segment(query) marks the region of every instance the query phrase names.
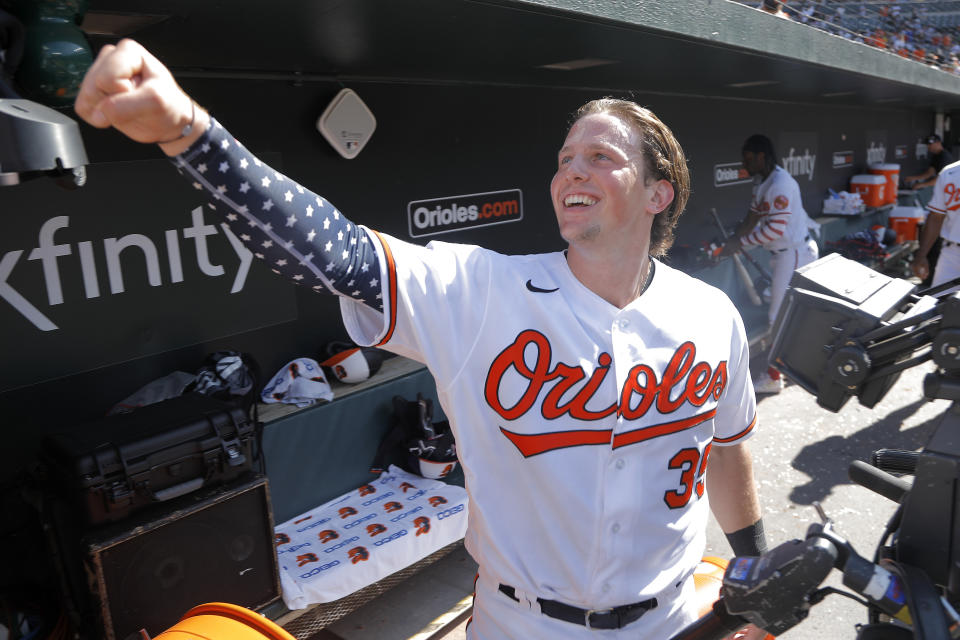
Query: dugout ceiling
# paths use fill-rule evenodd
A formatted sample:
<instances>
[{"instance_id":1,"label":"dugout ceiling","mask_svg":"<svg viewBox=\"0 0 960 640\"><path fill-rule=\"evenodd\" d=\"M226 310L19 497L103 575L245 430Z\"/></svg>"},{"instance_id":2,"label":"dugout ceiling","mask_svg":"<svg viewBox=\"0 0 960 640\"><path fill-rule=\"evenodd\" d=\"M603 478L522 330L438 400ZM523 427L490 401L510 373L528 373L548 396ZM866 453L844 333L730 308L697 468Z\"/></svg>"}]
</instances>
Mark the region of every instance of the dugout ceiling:
<instances>
[{"instance_id":1,"label":"dugout ceiling","mask_svg":"<svg viewBox=\"0 0 960 640\"><path fill-rule=\"evenodd\" d=\"M960 107L960 79L917 63L725 0L273 0L269 2L191 0L92 0L83 26L96 45L127 35L141 41L176 71L178 76L287 77L296 82L379 80L395 82L513 86L573 87L604 91L641 90L644 94L689 95L841 105L879 105L949 111Z\"/></svg>"}]
</instances>

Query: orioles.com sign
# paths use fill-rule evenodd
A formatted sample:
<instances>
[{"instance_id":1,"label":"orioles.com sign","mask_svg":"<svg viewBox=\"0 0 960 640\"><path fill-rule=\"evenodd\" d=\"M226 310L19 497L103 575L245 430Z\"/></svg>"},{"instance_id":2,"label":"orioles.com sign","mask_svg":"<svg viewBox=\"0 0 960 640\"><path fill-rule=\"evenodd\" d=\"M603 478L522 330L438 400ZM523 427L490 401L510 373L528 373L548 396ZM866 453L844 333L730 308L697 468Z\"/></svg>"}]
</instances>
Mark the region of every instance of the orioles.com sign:
<instances>
[{"instance_id":1,"label":"orioles.com sign","mask_svg":"<svg viewBox=\"0 0 960 640\"><path fill-rule=\"evenodd\" d=\"M517 189L469 194L414 201L407 204L409 235L415 238L463 230L476 227L520 221L523 217L522 191Z\"/></svg>"},{"instance_id":2,"label":"orioles.com sign","mask_svg":"<svg viewBox=\"0 0 960 640\"><path fill-rule=\"evenodd\" d=\"M743 166L741 162L734 162L713 165L714 187L723 187L752 182L752 178Z\"/></svg>"}]
</instances>

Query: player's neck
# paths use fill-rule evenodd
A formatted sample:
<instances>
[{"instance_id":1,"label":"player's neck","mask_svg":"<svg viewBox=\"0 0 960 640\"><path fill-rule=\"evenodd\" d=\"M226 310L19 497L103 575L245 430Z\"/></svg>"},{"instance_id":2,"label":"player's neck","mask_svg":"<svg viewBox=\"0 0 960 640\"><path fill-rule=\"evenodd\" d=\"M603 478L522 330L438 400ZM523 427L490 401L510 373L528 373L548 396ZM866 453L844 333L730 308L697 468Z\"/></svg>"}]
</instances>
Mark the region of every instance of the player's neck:
<instances>
[{"instance_id":1,"label":"player's neck","mask_svg":"<svg viewBox=\"0 0 960 640\"><path fill-rule=\"evenodd\" d=\"M586 254L571 247L567 253L567 261L572 273L582 284L609 303L620 309L626 307L640 296L647 287L649 278L652 273L649 256L646 251L639 252L634 258L628 260L600 259Z\"/></svg>"}]
</instances>

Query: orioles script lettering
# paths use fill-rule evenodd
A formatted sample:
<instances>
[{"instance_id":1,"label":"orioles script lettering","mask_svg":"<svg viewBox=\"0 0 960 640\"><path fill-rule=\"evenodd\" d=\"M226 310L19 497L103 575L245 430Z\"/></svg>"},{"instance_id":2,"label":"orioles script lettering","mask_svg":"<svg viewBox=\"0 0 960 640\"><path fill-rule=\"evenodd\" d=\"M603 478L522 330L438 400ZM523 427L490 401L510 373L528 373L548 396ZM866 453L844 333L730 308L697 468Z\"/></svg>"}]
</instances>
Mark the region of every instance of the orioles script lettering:
<instances>
[{"instance_id":1,"label":"orioles script lettering","mask_svg":"<svg viewBox=\"0 0 960 640\"><path fill-rule=\"evenodd\" d=\"M586 421L600 420L615 413L629 420L641 418L653 405L661 415L672 413L688 402L695 407L703 406L711 396L717 400L727 384L727 361L720 361L715 368L706 362L696 362L696 346L688 340L678 347L659 378L657 372L647 364L637 364L631 368L620 392L618 402L605 408L592 410L587 407L609 371L612 359L608 353L601 353L597 361L598 365L588 378L582 367L559 363L551 369L552 349L547 337L535 330L525 330L495 358L489 369L485 384L485 398L488 405L505 420L515 420L530 411L545 388L549 388L540 408L544 419L553 419L565 416ZM517 403L507 408L501 401L499 391L504 377L512 369L528 382ZM535 347L536 361L529 367L524 356L529 347ZM561 403L561 399L577 385L581 385L568 401Z\"/></svg>"}]
</instances>

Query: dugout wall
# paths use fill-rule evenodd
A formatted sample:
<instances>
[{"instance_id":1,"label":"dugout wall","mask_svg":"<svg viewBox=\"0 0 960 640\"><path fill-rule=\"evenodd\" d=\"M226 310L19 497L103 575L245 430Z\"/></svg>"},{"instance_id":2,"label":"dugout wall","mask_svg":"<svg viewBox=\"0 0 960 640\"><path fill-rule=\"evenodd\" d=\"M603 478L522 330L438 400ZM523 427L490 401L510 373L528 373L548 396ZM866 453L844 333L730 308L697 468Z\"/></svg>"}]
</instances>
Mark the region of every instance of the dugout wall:
<instances>
[{"instance_id":1,"label":"dugout wall","mask_svg":"<svg viewBox=\"0 0 960 640\"><path fill-rule=\"evenodd\" d=\"M87 186L71 193L48 182L34 181L0 191L8 222L0 250L8 264L0 323L6 363L0 381L8 424L25 421L57 424L102 412L145 383L174 369L194 366L206 352L228 347L252 351L269 374L295 356L316 356L325 341L344 338L335 302L284 282L261 263L237 252L204 199L155 149L122 142L115 133L87 130L85 136L91 161ZM570 112L596 93L566 89L463 87L376 83L351 83L379 119L374 137L358 158L348 161L337 155L314 129L315 116L340 88L323 82L293 88L284 82L184 81L184 85L262 159L326 197L353 220L416 243L434 240L479 243L505 252L522 253L561 249L561 245L547 191ZM767 133L802 186L806 209L816 216L827 188L845 189L851 175L863 171L868 155L892 161L901 148L904 172L923 167L916 141L930 128L931 112L892 109L812 108L808 105L649 95L637 90L632 96L658 113L674 130L689 157L694 191L677 231L677 244L696 247L718 235L707 212L714 206L731 223L743 215L749 199L751 183L737 174L740 144L751 133ZM482 210L478 221L461 224L443 221L443 210L473 203ZM273 109L278 117L267 127L261 116Z\"/></svg>"},{"instance_id":2,"label":"dugout wall","mask_svg":"<svg viewBox=\"0 0 960 640\"><path fill-rule=\"evenodd\" d=\"M280 2L262 15L258 4L241 2L229 18L207 3L90 1L90 11L165 14L166 19L133 34L173 67L184 88L265 161L321 194L356 221L416 243L434 240L477 243L511 254L560 250L548 189L571 111L601 94L629 97L654 110L673 129L689 157L694 191L677 231L677 244L695 247L717 235L708 212L713 206L731 226L746 210L751 186L738 172L740 144L752 133L766 133L800 183L807 210L816 216L827 188L841 189L871 161L899 162L907 174L925 167L923 136L931 131L937 114L951 115L960 103L960 79L724 2L532 2L414 1ZM0 208L6 226L0 240L0 410L0 480L8 480L32 463L41 435L94 418L144 384L174 370L195 371L206 354L223 348L250 352L268 375L296 356L318 357L322 344L345 337L336 301L283 281L232 243L198 194L153 147L136 145L113 133L82 128L91 163L87 186L69 193L42 179L0 189ZM366 148L352 161L339 156L315 129L316 118L344 86L354 89L376 116L377 128ZM444 211L473 205L482 213L476 222L454 223ZM733 290L749 324L764 321ZM116 36L90 34L95 45L116 40ZM322 462L335 467L339 459L333 451Z\"/></svg>"}]
</instances>

